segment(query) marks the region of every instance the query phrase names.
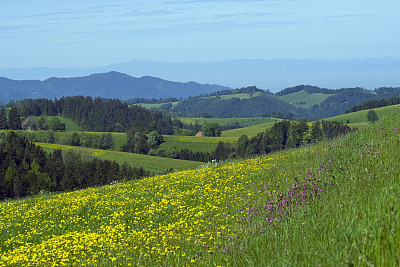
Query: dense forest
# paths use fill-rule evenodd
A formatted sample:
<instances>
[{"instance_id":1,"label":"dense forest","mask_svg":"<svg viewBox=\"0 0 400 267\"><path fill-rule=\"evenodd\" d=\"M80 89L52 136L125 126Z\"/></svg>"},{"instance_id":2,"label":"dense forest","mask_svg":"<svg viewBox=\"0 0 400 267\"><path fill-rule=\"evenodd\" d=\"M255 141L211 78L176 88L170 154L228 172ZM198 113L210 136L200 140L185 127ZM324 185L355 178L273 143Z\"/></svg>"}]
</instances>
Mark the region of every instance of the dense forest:
<instances>
[{"instance_id":1,"label":"dense forest","mask_svg":"<svg viewBox=\"0 0 400 267\"><path fill-rule=\"evenodd\" d=\"M149 131L155 130L162 134L173 134L173 127L171 119L160 112L150 111L144 108L135 105L129 106L116 99L102 99L98 97L94 99L91 97L75 96L73 97L63 97L58 100L38 99L33 99L25 100L20 107L20 112L22 116L39 116L43 115L52 116L61 115L70 118L79 124L85 131L110 132L126 132L134 125L138 127L143 127Z\"/></svg>"},{"instance_id":2,"label":"dense forest","mask_svg":"<svg viewBox=\"0 0 400 267\"><path fill-rule=\"evenodd\" d=\"M0 143L0 200L8 198L17 198L31 195L35 195L42 191L48 192L63 191L67 191L84 188L109 184L115 181L129 180L142 178L151 174L141 168L132 168L126 164L121 166L114 161L102 160L95 159L89 160L82 160L80 155L70 152L63 154L60 150L56 150L52 153L48 154L40 147L35 145L24 137L16 134L12 131L5 134L1 134Z\"/></svg>"},{"instance_id":3,"label":"dense forest","mask_svg":"<svg viewBox=\"0 0 400 267\"><path fill-rule=\"evenodd\" d=\"M346 111L346 113L349 113L358 111L362 110L371 109L388 106L393 105L400 104L400 97L394 96L388 99L370 100L363 103L359 105L356 105Z\"/></svg>"},{"instance_id":4,"label":"dense forest","mask_svg":"<svg viewBox=\"0 0 400 267\"><path fill-rule=\"evenodd\" d=\"M300 85L298 86L290 87L276 93L274 95L281 96L294 93L299 92L303 90L308 93L311 94L315 93L332 94L336 94L337 92L337 90L331 89L320 88L316 86L306 85Z\"/></svg>"}]
</instances>

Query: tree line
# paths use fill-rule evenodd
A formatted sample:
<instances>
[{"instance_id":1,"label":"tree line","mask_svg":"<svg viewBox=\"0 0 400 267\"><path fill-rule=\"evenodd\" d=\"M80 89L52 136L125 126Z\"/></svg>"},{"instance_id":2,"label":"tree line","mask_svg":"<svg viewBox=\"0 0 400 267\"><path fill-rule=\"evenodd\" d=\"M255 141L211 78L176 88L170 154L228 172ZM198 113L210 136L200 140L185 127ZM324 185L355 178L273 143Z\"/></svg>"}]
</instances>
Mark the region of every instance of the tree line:
<instances>
[{"instance_id":1,"label":"tree line","mask_svg":"<svg viewBox=\"0 0 400 267\"><path fill-rule=\"evenodd\" d=\"M11 107L8 113L8 119L7 116L6 108L2 107L0 109L0 129L4 129L19 130L21 129L21 118L19 110L17 107Z\"/></svg>"},{"instance_id":2,"label":"tree line","mask_svg":"<svg viewBox=\"0 0 400 267\"><path fill-rule=\"evenodd\" d=\"M346 113L349 113L358 111L362 110L371 109L388 106L393 105L400 104L400 97L396 96L394 96L388 99L371 100L361 103L363 104L357 105L356 105L347 110Z\"/></svg>"},{"instance_id":3,"label":"tree line","mask_svg":"<svg viewBox=\"0 0 400 267\"><path fill-rule=\"evenodd\" d=\"M45 99L29 99L22 102L19 107L21 116L42 116L40 115L54 116L61 115L65 117L70 118L79 124L85 131L108 132L125 132L129 130L132 125L145 128L149 131L155 130L162 134L173 134L173 127L171 119L165 116L160 112L151 111L135 105L129 106L117 99L103 99L99 97L96 98L80 96L72 96L53 100Z\"/></svg>"},{"instance_id":4,"label":"tree line","mask_svg":"<svg viewBox=\"0 0 400 267\"><path fill-rule=\"evenodd\" d=\"M18 198L37 194L43 191L48 192L65 191L109 184L115 181L138 179L151 175L142 168L133 168L126 164L120 165L114 161L102 160L94 158L91 160L82 160L80 155L70 152L63 154L60 149L48 154L40 147L35 145L24 137L16 134L12 131L5 134L1 134L0 139L0 199Z\"/></svg>"},{"instance_id":5,"label":"tree line","mask_svg":"<svg viewBox=\"0 0 400 267\"><path fill-rule=\"evenodd\" d=\"M318 142L324 140L330 139L355 131L347 125L336 121L316 121L310 125L306 120L296 121L283 120L276 123L269 129L250 138L245 135L240 136L236 145L229 143L219 142L216 149L211 152L206 152L192 151L186 148L178 150L176 148L166 151L160 148L154 151L151 155L155 156L168 157L178 159L205 162L210 162L214 160L221 160L243 158L270 153L289 148L295 148L304 145Z\"/></svg>"},{"instance_id":6,"label":"tree line","mask_svg":"<svg viewBox=\"0 0 400 267\"><path fill-rule=\"evenodd\" d=\"M269 129L262 133L260 133L250 139L247 136L243 135L239 137L236 150L237 156L244 157L260 154L268 154L277 151L289 148L295 148L307 144L315 143L320 141L334 138L348 133L354 131L351 127L340 122L334 121L316 121L309 126L306 120L296 121L282 120L284 121L277 122Z\"/></svg>"}]
</instances>

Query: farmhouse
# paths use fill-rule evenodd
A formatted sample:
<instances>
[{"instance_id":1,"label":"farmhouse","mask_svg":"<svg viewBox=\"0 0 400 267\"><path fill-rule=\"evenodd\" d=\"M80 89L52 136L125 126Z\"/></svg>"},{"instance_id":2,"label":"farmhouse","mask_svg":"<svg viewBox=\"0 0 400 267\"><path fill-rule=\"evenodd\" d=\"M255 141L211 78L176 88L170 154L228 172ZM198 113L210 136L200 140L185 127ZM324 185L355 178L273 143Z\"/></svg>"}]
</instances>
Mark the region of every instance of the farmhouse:
<instances>
[{"instance_id":1,"label":"farmhouse","mask_svg":"<svg viewBox=\"0 0 400 267\"><path fill-rule=\"evenodd\" d=\"M201 131L199 132L194 136L197 137L203 137L203 133Z\"/></svg>"}]
</instances>

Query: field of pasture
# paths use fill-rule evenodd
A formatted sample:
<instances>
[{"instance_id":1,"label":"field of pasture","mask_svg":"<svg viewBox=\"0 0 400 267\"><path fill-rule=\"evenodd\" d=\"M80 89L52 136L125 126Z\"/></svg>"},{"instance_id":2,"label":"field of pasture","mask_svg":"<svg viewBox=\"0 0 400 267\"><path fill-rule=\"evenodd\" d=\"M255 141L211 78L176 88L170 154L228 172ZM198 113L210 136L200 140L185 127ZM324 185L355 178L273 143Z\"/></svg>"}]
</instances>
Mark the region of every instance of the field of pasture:
<instances>
[{"instance_id":1,"label":"field of pasture","mask_svg":"<svg viewBox=\"0 0 400 267\"><path fill-rule=\"evenodd\" d=\"M263 123L247 127L229 130L223 131L221 136L224 137L230 138L234 137L238 138L242 135L247 135L245 136L251 137L256 136L258 133L265 132L266 129L272 127L276 121L278 121L281 119L274 119L273 121L265 123Z\"/></svg>"},{"instance_id":2,"label":"field of pasture","mask_svg":"<svg viewBox=\"0 0 400 267\"><path fill-rule=\"evenodd\" d=\"M93 157L104 160L116 161L118 164L122 164L126 162L132 167L142 168L151 172L158 173L163 172L172 168L174 170L181 170L192 169L196 168L200 166L205 163L200 162L192 161L181 160L169 158L157 157L139 154L106 150L96 149L63 145L58 144L40 143L34 143L40 146L46 150L50 152L56 149L60 149L63 151L70 151L78 153L84 157L90 158Z\"/></svg>"},{"instance_id":3,"label":"field of pasture","mask_svg":"<svg viewBox=\"0 0 400 267\"><path fill-rule=\"evenodd\" d=\"M303 90L301 91L281 96L277 96L278 98L294 105L298 107L305 108L309 108L316 104L319 104L325 100L329 97L333 95L334 94L328 94L318 93L310 94Z\"/></svg>"},{"instance_id":4,"label":"field of pasture","mask_svg":"<svg viewBox=\"0 0 400 267\"><path fill-rule=\"evenodd\" d=\"M368 124L367 115L370 110L371 109L368 109L341 115L325 119L325 120L330 121L335 121L344 122L342 123L346 124L348 119L349 123L350 126L363 126L363 124ZM400 109L400 103L399 105L395 105L377 108L373 109L377 114L379 118L395 113L397 113Z\"/></svg>"},{"instance_id":5,"label":"field of pasture","mask_svg":"<svg viewBox=\"0 0 400 267\"><path fill-rule=\"evenodd\" d=\"M178 117L183 123L187 123L188 124L192 123L193 124L197 123L202 125L207 122L210 123L217 123L221 126L235 125L239 125L241 127L247 127L260 124L272 122L276 120L275 118L265 117L242 118L210 118L188 117Z\"/></svg>"},{"instance_id":6,"label":"field of pasture","mask_svg":"<svg viewBox=\"0 0 400 267\"><path fill-rule=\"evenodd\" d=\"M212 152L216 149L219 142L229 143L236 144L238 137L206 137L184 136L164 136L164 140L165 142L160 145L160 148L167 150L175 148L179 151L180 150L186 148L192 151L197 152Z\"/></svg>"},{"instance_id":7,"label":"field of pasture","mask_svg":"<svg viewBox=\"0 0 400 267\"><path fill-rule=\"evenodd\" d=\"M400 176L398 148L400 144L400 113L396 113L343 138L297 149L271 154L267 156L153 177L142 180L60 194L46 195L15 201L0 203L0 266L178 266L356 266L397 266L400 259L400 199Z\"/></svg>"}]
</instances>

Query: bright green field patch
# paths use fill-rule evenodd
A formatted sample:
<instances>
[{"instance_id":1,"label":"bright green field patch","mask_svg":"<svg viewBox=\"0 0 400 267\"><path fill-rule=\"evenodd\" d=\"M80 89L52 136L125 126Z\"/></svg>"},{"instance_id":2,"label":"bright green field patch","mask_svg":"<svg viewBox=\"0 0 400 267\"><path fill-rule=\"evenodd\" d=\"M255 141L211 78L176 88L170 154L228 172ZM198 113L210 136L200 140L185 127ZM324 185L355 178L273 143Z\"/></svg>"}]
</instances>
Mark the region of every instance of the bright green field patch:
<instances>
[{"instance_id":1,"label":"bright green field patch","mask_svg":"<svg viewBox=\"0 0 400 267\"><path fill-rule=\"evenodd\" d=\"M62 123L66 124L66 130L69 131L81 131L82 129L82 127L80 126L75 122L71 119L61 116L28 116L31 118L38 118L43 117L47 123L49 122L52 117L55 117L59 119Z\"/></svg>"},{"instance_id":2,"label":"bright green field patch","mask_svg":"<svg viewBox=\"0 0 400 267\"><path fill-rule=\"evenodd\" d=\"M142 103L135 104L133 105L137 105L147 109L157 109L161 107L163 105L171 103L174 107L175 106L180 102L178 101L174 102L170 102L158 104L154 104Z\"/></svg>"},{"instance_id":3,"label":"bright green field patch","mask_svg":"<svg viewBox=\"0 0 400 267\"><path fill-rule=\"evenodd\" d=\"M222 100L227 100L235 98L238 98L242 100L243 99L250 99L251 97L250 95L245 93L241 93L241 94L223 95L221 95L220 98Z\"/></svg>"},{"instance_id":4,"label":"bright green field patch","mask_svg":"<svg viewBox=\"0 0 400 267\"><path fill-rule=\"evenodd\" d=\"M266 123L256 125L242 128L235 129L224 131L222 133L222 137L233 137L238 138L242 135L245 135L249 137L256 136L258 133L265 132L266 129L271 127L274 125L275 121L279 121L279 119L274 119L274 121Z\"/></svg>"},{"instance_id":5,"label":"bright green field patch","mask_svg":"<svg viewBox=\"0 0 400 267\"><path fill-rule=\"evenodd\" d=\"M326 94L320 93L310 94L303 90L298 92L282 96L278 96L278 98L294 105L298 107L307 108L308 108L316 104L319 104L329 97L333 95L334 94Z\"/></svg>"},{"instance_id":6,"label":"bright green field patch","mask_svg":"<svg viewBox=\"0 0 400 267\"><path fill-rule=\"evenodd\" d=\"M193 169L198 167L204 163L199 162L157 157L131 153L113 151L78 147L55 144L41 143L34 143L44 148L47 148L47 151L51 151L55 149L60 149L64 151L72 151L78 153L85 156L96 157L100 159L107 160L115 161L120 164L126 162L132 167L142 167L146 170L153 172L162 172L166 170L171 168L175 170L180 170Z\"/></svg>"},{"instance_id":7,"label":"bright green field patch","mask_svg":"<svg viewBox=\"0 0 400 267\"><path fill-rule=\"evenodd\" d=\"M277 119L273 118L265 117L242 118L208 118L188 117L179 117L177 118L183 122L183 123L190 124L190 123L195 124L197 121L197 124L202 125L207 122L210 123L217 123L221 126L235 125L239 125L241 127L246 127L264 123L271 122L275 121Z\"/></svg>"},{"instance_id":8,"label":"bright green field patch","mask_svg":"<svg viewBox=\"0 0 400 267\"><path fill-rule=\"evenodd\" d=\"M355 112L354 112L337 116L325 119L323 120L332 121L338 121L343 123L346 124L348 119L350 127L351 126L361 126L364 124L369 124L367 117L369 110L363 110ZM379 118L380 119L381 119L385 116L392 114L399 111L400 109L400 103L399 105L395 105L373 109L377 114Z\"/></svg>"},{"instance_id":9,"label":"bright green field patch","mask_svg":"<svg viewBox=\"0 0 400 267\"><path fill-rule=\"evenodd\" d=\"M185 148L190 150L194 152L212 152L216 149L217 145L220 141L224 142L237 143L237 137L228 137L230 138L222 137L203 137L181 136L175 136L165 135L164 140L165 142L160 145L160 148L168 150L175 148L179 151L180 150Z\"/></svg>"}]
</instances>

